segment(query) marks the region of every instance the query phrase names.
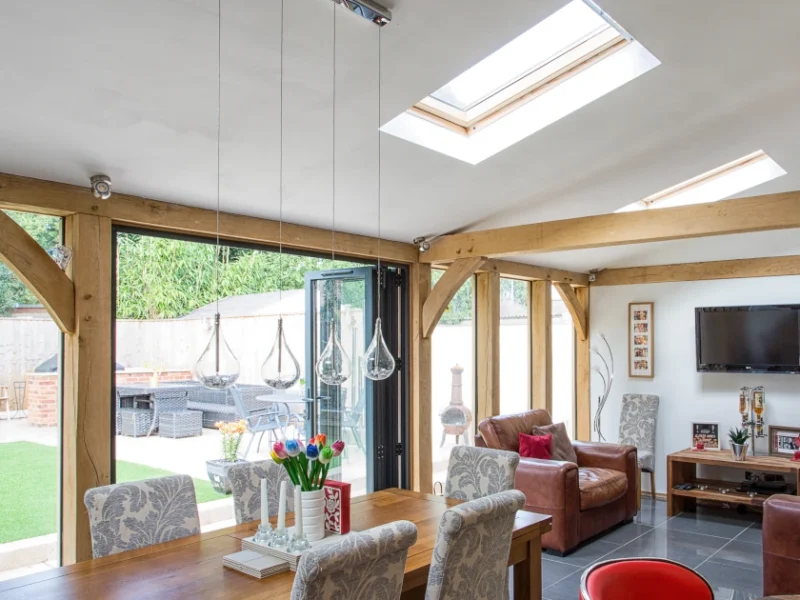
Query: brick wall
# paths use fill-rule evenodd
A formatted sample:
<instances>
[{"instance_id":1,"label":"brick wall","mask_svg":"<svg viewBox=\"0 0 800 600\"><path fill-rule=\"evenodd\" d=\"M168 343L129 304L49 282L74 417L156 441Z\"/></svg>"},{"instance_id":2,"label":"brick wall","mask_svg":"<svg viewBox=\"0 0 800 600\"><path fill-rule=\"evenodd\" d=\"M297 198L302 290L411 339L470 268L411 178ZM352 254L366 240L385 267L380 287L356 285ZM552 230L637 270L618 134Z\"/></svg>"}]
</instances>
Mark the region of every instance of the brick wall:
<instances>
[{"instance_id":1,"label":"brick wall","mask_svg":"<svg viewBox=\"0 0 800 600\"><path fill-rule=\"evenodd\" d=\"M51 427L58 425L58 385L59 373L27 373L26 378L26 403L30 425L42 427ZM149 383L154 371L142 369L120 372L116 373L116 381L118 385L137 383ZM184 381L194 379L190 370L173 370L160 373L159 381Z\"/></svg>"}]
</instances>

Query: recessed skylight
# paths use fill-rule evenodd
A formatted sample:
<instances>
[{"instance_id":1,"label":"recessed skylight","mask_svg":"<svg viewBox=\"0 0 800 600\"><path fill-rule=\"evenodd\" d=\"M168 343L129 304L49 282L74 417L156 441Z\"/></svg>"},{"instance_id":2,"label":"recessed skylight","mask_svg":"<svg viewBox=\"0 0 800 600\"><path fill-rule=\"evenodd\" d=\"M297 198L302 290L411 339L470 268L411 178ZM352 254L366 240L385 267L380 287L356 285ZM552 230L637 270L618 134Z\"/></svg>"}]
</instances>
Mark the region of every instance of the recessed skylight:
<instances>
[{"instance_id":1,"label":"recessed skylight","mask_svg":"<svg viewBox=\"0 0 800 600\"><path fill-rule=\"evenodd\" d=\"M382 127L383 131L470 163L476 164L567 115L658 65L659 61L589 0L574 0L561 9L469 69Z\"/></svg>"},{"instance_id":2,"label":"recessed skylight","mask_svg":"<svg viewBox=\"0 0 800 600\"><path fill-rule=\"evenodd\" d=\"M626 212L715 202L784 175L786 171L764 152L760 150L638 201L619 209L614 212Z\"/></svg>"}]
</instances>

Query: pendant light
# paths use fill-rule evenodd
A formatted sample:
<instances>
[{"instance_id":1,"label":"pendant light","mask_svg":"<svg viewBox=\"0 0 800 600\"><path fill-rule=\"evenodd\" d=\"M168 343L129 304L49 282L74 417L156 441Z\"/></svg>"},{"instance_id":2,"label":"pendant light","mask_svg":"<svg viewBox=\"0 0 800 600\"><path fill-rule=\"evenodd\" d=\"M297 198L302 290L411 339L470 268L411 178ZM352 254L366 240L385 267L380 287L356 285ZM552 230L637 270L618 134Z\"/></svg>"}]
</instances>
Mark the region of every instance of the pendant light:
<instances>
[{"instance_id":1,"label":"pendant light","mask_svg":"<svg viewBox=\"0 0 800 600\"><path fill-rule=\"evenodd\" d=\"M381 134L380 130L381 122L381 86L382 82L381 71L381 28L378 28L378 125L377 129L378 139L378 268L377 305L378 315L375 322L374 334L370 344L361 359L361 363L364 374L367 378L377 381L384 380L390 377L395 369L395 360L383 337L380 317L382 280L380 251L381 237Z\"/></svg>"},{"instance_id":2,"label":"pendant light","mask_svg":"<svg viewBox=\"0 0 800 600\"><path fill-rule=\"evenodd\" d=\"M240 375L240 365L224 338L220 324L219 301L219 274L220 234L220 149L221 95L221 0L218 0L218 62L217 151L217 196L216 219L216 242L214 260L214 271L216 298L216 307L212 332L210 339L203 352L195 365L195 375L197 379L204 387L214 390L225 390L234 385Z\"/></svg>"},{"instance_id":3,"label":"pendant light","mask_svg":"<svg viewBox=\"0 0 800 600\"><path fill-rule=\"evenodd\" d=\"M284 98L283 94L284 84L284 0L281 0L281 55L280 96L280 127L279 196L279 313L276 337L271 349L261 368L261 377L269 387L278 390L285 390L293 386L300 379L300 365L290 348L286 339L283 324L282 305L283 272L282 249L282 219L283 197L283 112Z\"/></svg>"},{"instance_id":4,"label":"pendant light","mask_svg":"<svg viewBox=\"0 0 800 600\"><path fill-rule=\"evenodd\" d=\"M326 344L316 364L315 369L317 375L323 383L337 387L349 379L351 372L351 364L350 359L342 346L339 338L335 312L340 299L335 297L330 321L329 336ZM333 6L333 70L332 143L332 215L331 238L331 258L335 261L335 212L336 190L336 12L339 5L334 1ZM339 295L336 282L332 282L334 297Z\"/></svg>"}]
</instances>

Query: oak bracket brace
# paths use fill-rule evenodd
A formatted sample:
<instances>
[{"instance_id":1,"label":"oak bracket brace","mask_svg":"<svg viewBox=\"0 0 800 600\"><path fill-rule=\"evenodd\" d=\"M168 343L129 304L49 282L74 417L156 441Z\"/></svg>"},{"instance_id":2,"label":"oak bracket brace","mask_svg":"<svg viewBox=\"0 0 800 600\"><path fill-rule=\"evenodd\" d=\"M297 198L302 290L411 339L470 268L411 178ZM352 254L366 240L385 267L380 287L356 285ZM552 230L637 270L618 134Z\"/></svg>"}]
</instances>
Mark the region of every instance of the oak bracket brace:
<instances>
[{"instance_id":1,"label":"oak bracket brace","mask_svg":"<svg viewBox=\"0 0 800 600\"><path fill-rule=\"evenodd\" d=\"M569 284L561 283L554 283L554 285L565 304L572 318L579 340L584 341L587 339L588 331L588 317L587 313L588 309L582 305L575 291Z\"/></svg>"},{"instance_id":2,"label":"oak bracket brace","mask_svg":"<svg viewBox=\"0 0 800 600\"><path fill-rule=\"evenodd\" d=\"M424 339L429 337L448 305L465 281L475 273L486 262L484 257L472 257L457 260L452 263L432 289L424 304L422 314L422 332Z\"/></svg>"},{"instance_id":3,"label":"oak bracket brace","mask_svg":"<svg viewBox=\"0 0 800 600\"><path fill-rule=\"evenodd\" d=\"M28 288L44 306L61 331L65 333L75 333L75 295L73 282L58 266L48 254L27 232L5 213L0 210L0 259Z\"/></svg>"}]
</instances>

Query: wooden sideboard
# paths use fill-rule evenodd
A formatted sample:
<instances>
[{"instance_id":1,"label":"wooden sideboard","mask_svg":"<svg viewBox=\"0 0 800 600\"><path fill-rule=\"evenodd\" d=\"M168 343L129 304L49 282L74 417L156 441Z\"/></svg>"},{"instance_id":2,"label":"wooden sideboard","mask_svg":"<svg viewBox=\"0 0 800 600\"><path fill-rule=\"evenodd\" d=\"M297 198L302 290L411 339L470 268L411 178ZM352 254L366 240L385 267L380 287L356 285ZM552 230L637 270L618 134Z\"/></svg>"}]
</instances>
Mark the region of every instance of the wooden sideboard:
<instances>
[{"instance_id":1,"label":"wooden sideboard","mask_svg":"<svg viewBox=\"0 0 800 600\"><path fill-rule=\"evenodd\" d=\"M752 497L745 493L734 491L738 484L745 479L744 471L773 473L784 475L789 486L794 488L795 494L800 487L800 462L794 462L787 458L771 456L747 456L746 461L735 461L729 450L711 451L697 451L686 449L667 456L667 468L668 480L667 485L668 515L673 516L684 510L694 510L697 499L755 506L761 506L768 496L760 494ZM725 481L699 478L697 472L697 465L706 465L727 468L734 468L743 471L739 481ZM682 483L690 483L709 486L706 490L693 489L689 490L675 489L674 485ZM729 489L727 493L720 491L723 487Z\"/></svg>"}]
</instances>

